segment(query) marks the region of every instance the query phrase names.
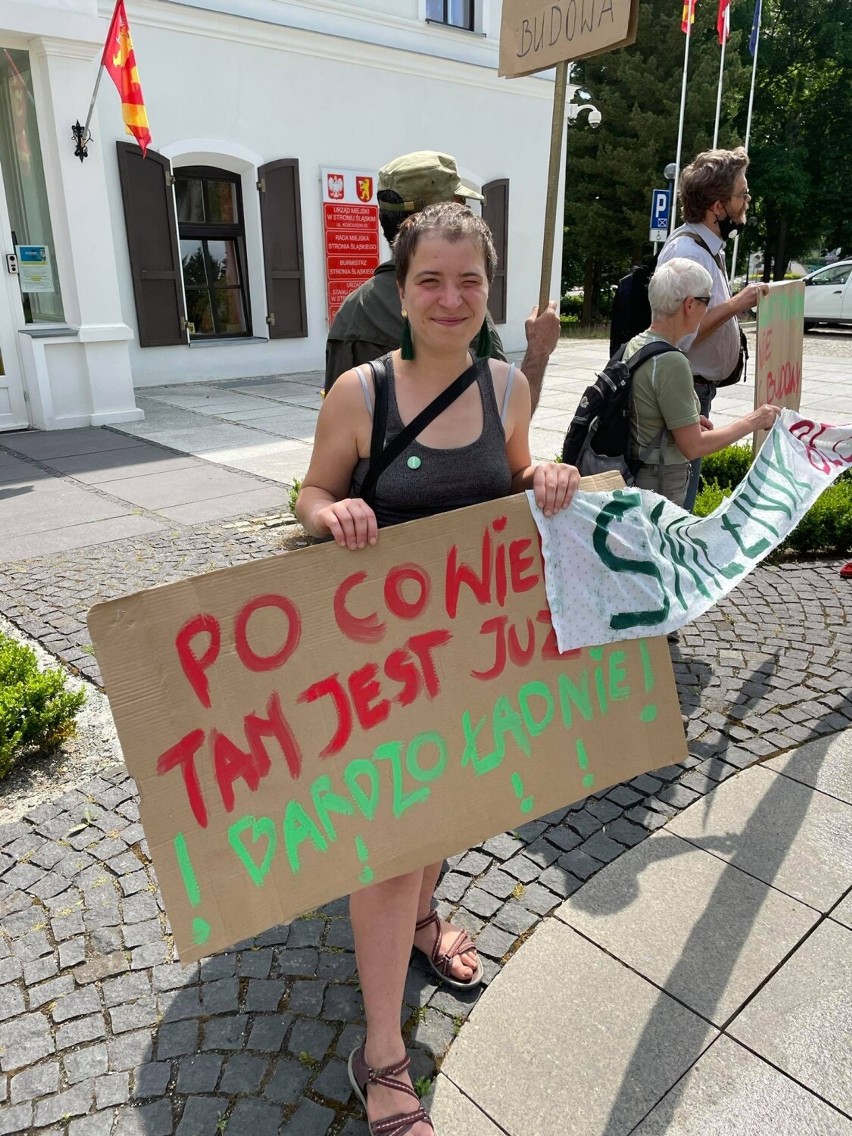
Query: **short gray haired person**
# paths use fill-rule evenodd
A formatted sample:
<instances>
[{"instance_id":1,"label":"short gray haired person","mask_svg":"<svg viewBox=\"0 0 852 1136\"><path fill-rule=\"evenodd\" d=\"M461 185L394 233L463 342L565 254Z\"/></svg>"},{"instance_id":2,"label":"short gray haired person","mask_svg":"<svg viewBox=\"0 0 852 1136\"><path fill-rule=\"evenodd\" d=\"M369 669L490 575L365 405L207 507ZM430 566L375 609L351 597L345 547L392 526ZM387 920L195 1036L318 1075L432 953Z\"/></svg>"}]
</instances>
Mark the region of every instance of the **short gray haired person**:
<instances>
[{"instance_id":1,"label":"short gray haired person","mask_svg":"<svg viewBox=\"0 0 852 1136\"><path fill-rule=\"evenodd\" d=\"M685 299L691 296L703 296L709 294L712 288L712 277L704 267L696 262L685 258L676 258L669 262L668 271L659 270L651 278L648 289L648 296L652 314L652 320L675 315Z\"/></svg>"},{"instance_id":2,"label":"short gray haired person","mask_svg":"<svg viewBox=\"0 0 852 1136\"><path fill-rule=\"evenodd\" d=\"M392 257L379 265L371 278L347 297L338 312L329 331L326 348L325 394L343 372L369 362L400 346L403 322ZM429 205L447 201L484 201L483 194L459 176L455 157L435 151L416 151L393 159L379 170L377 195L380 222L387 244L392 247L397 233L404 220ZM533 412L538 403L548 360L559 340L561 327L554 300L540 313L536 305L525 322L527 349L520 368L528 380ZM492 341L490 357L502 361L506 359L499 336L489 315L488 319Z\"/></svg>"},{"instance_id":3,"label":"short gray haired person","mask_svg":"<svg viewBox=\"0 0 852 1136\"><path fill-rule=\"evenodd\" d=\"M712 278L712 287L706 291L711 299L699 330L684 347L690 365L702 415L707 416L719 386L742 372L744 357L738 315L757 306L760 295L769 290L766 284L750 284L734 296L728 282L724 250L726 240L745 226L751 196L747 182L748 154L741 146L732 150L713 149L700 153L681 172L678 188L685 223L671 235L659 256L658 267L675 258L693 260L707 269ZM684 507L693 509L698 486L700 460L696 460Z\"/></svg>"},{"instance_id":4,"label":"short gray haired person","mask_svg":"<svg viewBox=\"0 0 852 1136\"><path fill-rule=\"evenodd\" d=\"M680 349L653 356L637 368L633 378L633 406L631 424L631 459L641 462L634 482L638 487L654 491L683 506L691 476L690 461L718 451L759 429L770 429L780 410L767 404L716 430L701 412L688 359ZM625 362L649 342L664 341L675 347L694 336L705 317L711 298L712 276L706 268L689 258L674 258L658 266L649 284L648 293L652 311L651 326L627 343L624 354Z\"/></svg>"}]
</instances>

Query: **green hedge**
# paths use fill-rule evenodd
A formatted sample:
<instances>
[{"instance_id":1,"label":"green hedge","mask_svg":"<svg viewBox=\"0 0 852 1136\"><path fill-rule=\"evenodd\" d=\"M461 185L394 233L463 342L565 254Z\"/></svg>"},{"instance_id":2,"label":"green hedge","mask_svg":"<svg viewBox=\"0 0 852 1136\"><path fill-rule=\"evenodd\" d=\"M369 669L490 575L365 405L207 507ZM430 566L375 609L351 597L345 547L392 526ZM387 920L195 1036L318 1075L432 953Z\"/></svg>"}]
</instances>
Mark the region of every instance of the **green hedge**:
<instances>
[{"instance_id":1,"label":"green hedge","mask_svg":"<svg viewBox=\"0 0 852 1136\"><path fill-rule=\"evenodd\" d=\"M75 732L75 717L85 700L84 692L66 690L66 674L59 668L39 669L37 658L32 649L0 633L0 779L6 776L16 760L25 755L42 756Z\"/></svg>"},{"instance_id":2,"label":"green hedge","mask_svg":"<svg viewBox=\"0 0 852 1136\"><path fill-rule=\"evenodd\" d=\"M848 471L823 492L795 529L772 555L777 557L786 553L800 556L819 554L845 556L852 552L852 472ZM700 485L694 512L700 516L706 516L713 512L743 479L751 464L751 446L739 444L727 448L702 460Z\"/></svg>"}]
</instances>

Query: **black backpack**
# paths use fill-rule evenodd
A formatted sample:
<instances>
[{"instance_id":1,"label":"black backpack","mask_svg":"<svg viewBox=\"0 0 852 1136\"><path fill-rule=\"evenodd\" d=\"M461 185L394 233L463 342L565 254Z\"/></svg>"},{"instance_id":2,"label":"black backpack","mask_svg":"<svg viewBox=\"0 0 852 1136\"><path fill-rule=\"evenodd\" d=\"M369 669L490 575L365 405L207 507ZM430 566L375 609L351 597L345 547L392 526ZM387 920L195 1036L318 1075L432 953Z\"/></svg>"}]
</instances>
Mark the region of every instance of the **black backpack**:
<instances>
[{"instance_id":1,"label":"black backpack","mask_svg":"<svg viewBox=\"0 0 852 1136\"><path fill-rule=\"evenodd\" d=\"M619 280L614 296L610 332L610 354L614 358L619 347L646 329L651 321L651 311L648 296L648 286L657 264L659 253L655 256L647 258ZM713 385L717 387L729 386L747 378L748 344L738 320L740 344L740 354L734 370L727 376ZM716 260L707 243L697 233L687 232L676 236L688 236ZM667 240L663 247L676 238L674 233ZM723 262L718 265L724 273L725 267Z\"/></svg>"},{"instance_id":2,"label":"black backpack","mask_svg":"<svg viewBox=\"0 0 852 1136\"><path fill-rule=\"evenodd\" d=\"M632 383L635 370L650 358L679 349L666 342L657 340L644 345L625 363L622 358L627 344L622 344L592 385L587 387L567 431L562 450L562 461L576 466L584 476L615 470L621 474L626 484L632 484L641 461L632 459L630 429L632 406Z\"/></svg>"},{"instance_id":3,"label":"black backpack","mask_svg":"<svg viewBox=\"0 0 852 1136\"><path fill-rule=\"evenodd\" d=\"M648 296L648 286L656 266L657 257L655 256L632 268L630 272L619 280L613 300L610 334L610 356L614 357L619 348L635 336L647 329L651 321L651 311Z\"/></svg>"}]
</instances>

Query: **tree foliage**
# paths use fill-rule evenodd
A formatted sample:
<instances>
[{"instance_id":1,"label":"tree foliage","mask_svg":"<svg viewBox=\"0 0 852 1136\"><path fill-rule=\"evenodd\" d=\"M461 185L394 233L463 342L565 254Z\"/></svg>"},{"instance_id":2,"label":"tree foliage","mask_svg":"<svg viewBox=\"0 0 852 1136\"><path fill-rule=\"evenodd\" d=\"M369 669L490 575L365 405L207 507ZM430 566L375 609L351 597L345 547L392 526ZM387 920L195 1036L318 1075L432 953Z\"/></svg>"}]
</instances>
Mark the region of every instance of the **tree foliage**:
<instances>
[{"instance_id":1,"label":"tree foliage","mask_svg":"<svg viewBox=\"0 0 852 1136\"><path fill-rule=\"evenodd\" d=\"M852 147L852 7L849 0L764 0L750 149L750 184L755 194L754 222L748 232L750 247L764 248L765 278L782 279L789 260L822 247L852 249L852 208L847 187L849 157ZM750 23L750 11L742 6L734 9L737 24Z\"/></svg>"},{"instance_id":2,"label":"tree foliage","mask_svg":"<svg viewBox=\"0 0 852 1136\"><path fill-rule=\"evenodd\" d=\"M744 250L765 248L766 272L782 278L788 261L821 246L852 248L852 199L846 189L848 156L852 148L852 0L763 0L763 21L750 143L752 219L743 242ZM563 273L564 287L585 286L585 320L594 318L602 296L628 267L653 251L648 239L651 191L664 186L663 168L676 157L685 37L680 28L682 6L679 0L641 0L637 42L632 46L578 63L572 70L572 80L589 93L602 114L602 125L594 131L581 119L568 128ZM717 0L698 0L690 47L681 165L712 145L721 53L716 33ZM754 5L752 0L732 0L732 34L727 44L718 146L739 146L745 137L752 62L748 47Z\"/></svg>"}]
</instances>

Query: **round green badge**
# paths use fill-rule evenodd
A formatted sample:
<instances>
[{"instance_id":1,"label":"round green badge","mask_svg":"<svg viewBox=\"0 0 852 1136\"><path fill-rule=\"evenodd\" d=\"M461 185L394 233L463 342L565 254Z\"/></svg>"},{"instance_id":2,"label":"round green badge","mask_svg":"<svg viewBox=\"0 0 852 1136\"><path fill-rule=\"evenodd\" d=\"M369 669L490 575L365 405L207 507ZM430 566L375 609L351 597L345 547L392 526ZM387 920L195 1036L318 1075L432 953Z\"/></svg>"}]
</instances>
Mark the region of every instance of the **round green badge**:
<instances>
[{"instance_id":1,"label":"round green badge","mask_svg":"<svg viewBox=\"0 0 852 1136\"><path fill-rule=\"evenodd\" d=\"M407 459L407 464L410 469L414 470L419 469L422 463L420 457L413 455Z\"/></svg>"}]
</instances>

